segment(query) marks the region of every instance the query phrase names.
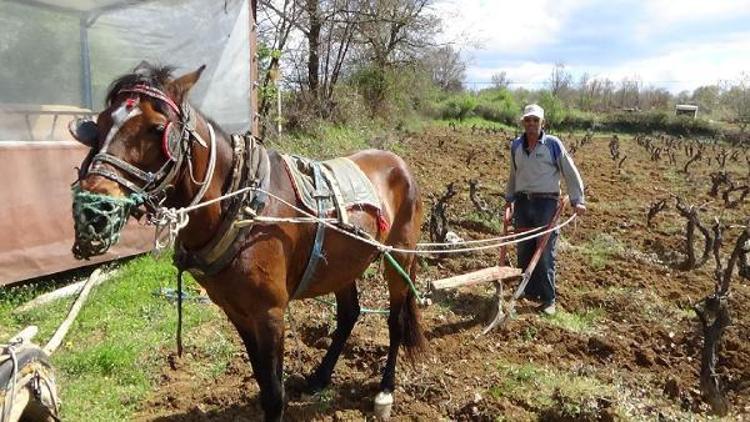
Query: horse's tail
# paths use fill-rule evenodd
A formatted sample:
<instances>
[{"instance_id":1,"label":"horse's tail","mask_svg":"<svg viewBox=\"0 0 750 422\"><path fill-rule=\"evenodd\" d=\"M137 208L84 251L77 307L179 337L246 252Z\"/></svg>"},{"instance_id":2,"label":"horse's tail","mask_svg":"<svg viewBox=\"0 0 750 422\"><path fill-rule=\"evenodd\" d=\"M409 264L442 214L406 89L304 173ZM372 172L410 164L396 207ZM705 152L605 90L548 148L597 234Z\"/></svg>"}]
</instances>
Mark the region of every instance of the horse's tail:
<instances>
[{"instance_id":1,"label":"horse's tail","mask_svg":"<svg viewBox=\"0 0 750 422\"><path fill-rule=\"evenodd\" d=\"M413 361L417 359L426 349L426 340L420 322L420 317L415 295L410 288L405 301L401 308L399 318L399 322L401 334L401 341L408 358ZM418 264L416 257L413 257L409 270L412 282L416 282L416 275Z\"/></svg>"}]
</instances>

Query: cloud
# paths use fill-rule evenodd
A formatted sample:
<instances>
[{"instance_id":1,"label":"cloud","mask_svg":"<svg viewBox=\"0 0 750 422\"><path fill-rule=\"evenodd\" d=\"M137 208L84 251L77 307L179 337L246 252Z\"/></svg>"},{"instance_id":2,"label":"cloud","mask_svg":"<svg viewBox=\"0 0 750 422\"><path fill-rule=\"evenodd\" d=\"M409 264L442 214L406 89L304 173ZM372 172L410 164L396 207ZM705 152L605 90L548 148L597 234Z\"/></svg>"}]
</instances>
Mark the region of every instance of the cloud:
<instances>
[{"instance_id":1,"label":"cloud","mask_svg":"<svg viewBox=\"0 0 750 422\"><path fill-rule=\"evenodd\" d=\"M619 81L626 77L638 77L647 85L667 88L674 92L737 77L741 72L750 70L750 29L747 24L750 17L750 6L746 1L718 0L714 1L696 0L651 0L647 2L631 0L609 0L605 6L601 1L569 0L555 2L543 0L528 0L521 2L470 0L444 0L437 4L449 36L464 41L465 56L468 60L467 81L470 87L481 87L496 73L505 71L510 79L528 88L542 87L556 62L563 62L576 79L583 73ZM465 40L484 40L478 46Z\"/></svg>"},{"instance_id":2,"label":"cloud","mask_svg":"<svg viewBox=\"0 0 750 422\"><path fill-rule=\"evenodd\" d=\"M556 36L562 29L568 16L590 0L526 0L522 2L507 0L442 0L434 6L437 14L442 17L445 30L445 41L454 41L471 47L478 46L483 50L499 53L507 53L519 50L533 49L546 45L553 44Z\"/></svg>"}]
</instances>

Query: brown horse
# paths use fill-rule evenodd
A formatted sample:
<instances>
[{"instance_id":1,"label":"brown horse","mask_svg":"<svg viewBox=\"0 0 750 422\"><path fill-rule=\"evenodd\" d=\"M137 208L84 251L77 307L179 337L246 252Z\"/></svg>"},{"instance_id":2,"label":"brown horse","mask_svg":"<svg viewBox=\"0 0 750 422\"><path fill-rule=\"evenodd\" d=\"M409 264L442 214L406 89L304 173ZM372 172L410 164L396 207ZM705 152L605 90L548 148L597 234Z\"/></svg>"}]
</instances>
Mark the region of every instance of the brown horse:
<instances>
[{"instance_id":1,"label":"brown horse","mask_svg":"<svg viewBox=\"0 0 750 422\"><path fill-rule=\"evenodd\" d=\"M99 114L97 122L70 126L74 136L93 149L81 168L78 195L83 194L99 198L98 204L106 203L110 212L135 192L148 213L153 213L157 203L168 207L186 207L200 194L204 203L225 194L236 184L237 160L230 138L220 130L212 131L215 124L190 107L186 100L190 89L198 80L204 67L176 79L171 78L171 69L140 65L134 72L113 82L107 97L107 108ZM184 258L214 242L225 228L233 206L223 201L190 212L188 224L180 232L176 243L177 267L191 271L213 301L222 308L237 330L246 347L260 391L260 400L267 420L280 420L283 414L284 388L282 382L284 335L284 313L298 287L313 247L316 230L315 225L277 223L251 226L235 237L224 263L203 262L196 266L187 265ZM309 298L335 292L337 307L337 326L330 346L320 365L307 379L310 391L319 391L330 383L333 370L360 312L356 280L380 253L376 248L326 227L323 251L326 258L318 266L308 287L298 297ZM367 176L380 197L383 217L391 224L382 224L374 210L353 208L348 215L351 224L384 244L414 249L419 236L422 214L419 191L413 176L402 159L389 151L367 150L348 156ZM410 356L415 356L424 344L415 297L396 270L387 265L384 274L389 286L390 313L388 320L390 344L379 393L390 396L394 390L396 361L399 347L403 345ZM267 159L266 190L293 204L301 206L279 155L259 143L254 148L256 156ZM253 203L258 215L292 218L301 214L277 200L255 193L244 199L242 209ZM80 257L103 252L111 243L89 252L91 239L77 223L75 253ZM414 279L417 266L413 255L393 254ZM106 230L104 222L87 228L91 233ZM213 146L215 155L214 174L209 173ZM262 160L258 160L256 177L262 171ZM134 210L126 209L123 215L127 217Z\"/></svg>"}]
</instances>

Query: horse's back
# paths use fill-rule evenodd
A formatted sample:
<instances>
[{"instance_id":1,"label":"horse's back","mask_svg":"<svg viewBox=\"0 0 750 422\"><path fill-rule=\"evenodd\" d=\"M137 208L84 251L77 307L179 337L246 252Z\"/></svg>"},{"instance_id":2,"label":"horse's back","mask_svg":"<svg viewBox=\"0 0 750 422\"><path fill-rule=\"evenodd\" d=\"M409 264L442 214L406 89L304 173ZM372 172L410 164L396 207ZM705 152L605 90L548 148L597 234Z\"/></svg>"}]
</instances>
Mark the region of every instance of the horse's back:
<instances>
[{"instance_id":1,"label":"horse's back","mask_svg":"<svg viewBox=\"0 0 750 422\"><path fill-rule=\"evenodd\" d=\"M394 152L372 149L357 152L347 157L358 165L369 179L380 196L383 203L384 210L390 222L394 225L400 225L408 222L415 223L418 227L421 223L421 213L422 209L420 195L416 180L405 161Z\"/></svg>"}]
</instances>

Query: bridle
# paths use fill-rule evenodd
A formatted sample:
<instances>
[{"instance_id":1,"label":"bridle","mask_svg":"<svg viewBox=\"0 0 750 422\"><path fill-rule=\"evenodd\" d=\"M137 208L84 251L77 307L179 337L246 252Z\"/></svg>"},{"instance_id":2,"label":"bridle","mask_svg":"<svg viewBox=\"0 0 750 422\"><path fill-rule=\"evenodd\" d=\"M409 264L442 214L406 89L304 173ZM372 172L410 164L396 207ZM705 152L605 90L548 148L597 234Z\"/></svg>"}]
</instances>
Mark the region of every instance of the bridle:
<instances>
[{"instance_id":1,"label":"bridle","mask_svg":"<svg viewBox=\"0 0 750 422\"><path fill-rule=\"evenodd\" d=\"M130 190L133 196L141 198L144 204L153 210L165 199L167 187L174 185L176 179L185 162L188 161L192 180L201 187L189 205L194 205L200 202L209 187L214 171L217 157L215 133L211 124L206 122L210 137L208 145L196 130L197 119L195 110L185 101L180 108L162 91L146 84L137 84L133 86L121 89L117 94L128 93L132 95L122 102L120 106L111 113L113 123L101 147L91 160L87 174L95 174L113 181ZM177 117L179 122L170 121L164 126L161 147L164 154L169 159L155 172L144 171L108 152L110 144L127 121L142 113L139 94L164 102ZM192 175L192 146L194 140L205 148L209 148L209 164L203 181L198 183ZM138 181L137 184L104 166L105 163Z\"/></svg>"}]
</instances>

